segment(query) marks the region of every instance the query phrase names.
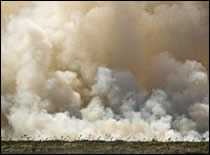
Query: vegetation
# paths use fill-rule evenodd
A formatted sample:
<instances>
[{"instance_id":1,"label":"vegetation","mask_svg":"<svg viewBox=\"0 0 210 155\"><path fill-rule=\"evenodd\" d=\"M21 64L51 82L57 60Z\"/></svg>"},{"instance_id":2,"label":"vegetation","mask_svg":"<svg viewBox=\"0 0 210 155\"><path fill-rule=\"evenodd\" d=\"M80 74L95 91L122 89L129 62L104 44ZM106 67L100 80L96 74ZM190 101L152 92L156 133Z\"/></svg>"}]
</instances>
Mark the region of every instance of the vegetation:
<instances>
[{"instance_id":1,"label":"vegetation","mask_svg":"<svg viewBox=\"0 0 210 155\"><path fill-rule=\"evenodd\" d=\"M107 153L105 154L114 153L128 153L132 154L137 153L162 153L160 154L167 153L187 153L191 154L192 153L207 154L209 149L209 142L159 142L155 141L149 142L136 142L114 141L110 142L100 141L76 141L72 142L64 141L1 141L1 153L13 153L17 154L22 153L20 154L27 153L51 153L49 154L62 153L88 153L92 154L97 153Z\"/></svg>"}]
</instances>

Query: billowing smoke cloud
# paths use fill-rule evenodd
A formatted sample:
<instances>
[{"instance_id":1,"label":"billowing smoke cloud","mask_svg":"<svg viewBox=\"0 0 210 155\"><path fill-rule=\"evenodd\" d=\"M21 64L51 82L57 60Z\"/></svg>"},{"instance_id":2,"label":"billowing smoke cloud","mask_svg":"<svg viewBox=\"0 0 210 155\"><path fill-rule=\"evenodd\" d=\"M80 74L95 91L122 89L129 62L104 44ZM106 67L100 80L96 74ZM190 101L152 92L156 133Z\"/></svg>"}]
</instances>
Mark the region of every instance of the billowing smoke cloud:
<instances>
[{"instance_id":1,"label":"billowing smoke cloud","mask_svg":"<svg viewBox=\"0 0 210 155\"><path fill-rule=\"evenodd\" d=\"M149 140L156 139L160 141L175 140L192 141L209 140L209 76L208 72L209 40L208 2L85 2L30 2L16 3L7 2L2 4L1 32L2 34L1 65L1 133L3 139L25 139L29 137L34 140L45 139L59 139L76 140L80 139L97 140L115 140L119 139L128 141L139 140Z\"/></svg>"}]
</instances>

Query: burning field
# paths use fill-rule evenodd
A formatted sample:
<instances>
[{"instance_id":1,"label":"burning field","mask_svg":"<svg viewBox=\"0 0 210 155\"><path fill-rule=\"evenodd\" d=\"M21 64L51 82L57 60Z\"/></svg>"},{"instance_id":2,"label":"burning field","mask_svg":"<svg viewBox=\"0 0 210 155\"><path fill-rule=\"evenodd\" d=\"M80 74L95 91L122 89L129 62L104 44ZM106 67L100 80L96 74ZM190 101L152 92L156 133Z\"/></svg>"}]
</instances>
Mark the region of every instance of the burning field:
<instances>
[{"instance_id":1,"label":"burning field","mask_svg":"<svg viewBox=\"0 0 210 155\"><path fill-rule=\"evenodd\" d=\"M55 152L55 147L62 152L87 152L100 153L96 150L92 148L103 148L105 152L110 153L120 149L120 152L135 153L139 151L143 153L155 153L159 150L166 152L185 153L196 152L204 153L208 152L209 133L209 2L143 2L1 2L1 119L1 135L3 152L22 152L26 149L29 153L34 149L38 152ZM85 148L77 151L73 148Z\"/></svg>"}]
</instances>

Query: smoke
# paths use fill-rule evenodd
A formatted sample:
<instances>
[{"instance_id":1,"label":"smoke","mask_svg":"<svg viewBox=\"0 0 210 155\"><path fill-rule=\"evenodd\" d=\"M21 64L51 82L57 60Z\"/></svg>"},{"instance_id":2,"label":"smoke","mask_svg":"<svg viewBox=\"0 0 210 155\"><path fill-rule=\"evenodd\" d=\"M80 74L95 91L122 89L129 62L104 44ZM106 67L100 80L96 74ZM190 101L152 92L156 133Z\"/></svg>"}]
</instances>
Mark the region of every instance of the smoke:
<instances>
[{"instance_id":1,"label":"smoke","mask_svg":"<svg viewBox=\"0 0 210 155\"><path fill-rule=\"evenodd\" d=\"M161 141L194 141L209 140L209 75L208 70L209 58L209 39L208 2L81 2L4 2L0 5L2 9L1 42L2 46L1 51L1 131L3 139L30 139L35 140L56 139L79 140L83 139L94 140L98 139L103 140L149 141L155 139Z\"/></svg>"}]
</instances>

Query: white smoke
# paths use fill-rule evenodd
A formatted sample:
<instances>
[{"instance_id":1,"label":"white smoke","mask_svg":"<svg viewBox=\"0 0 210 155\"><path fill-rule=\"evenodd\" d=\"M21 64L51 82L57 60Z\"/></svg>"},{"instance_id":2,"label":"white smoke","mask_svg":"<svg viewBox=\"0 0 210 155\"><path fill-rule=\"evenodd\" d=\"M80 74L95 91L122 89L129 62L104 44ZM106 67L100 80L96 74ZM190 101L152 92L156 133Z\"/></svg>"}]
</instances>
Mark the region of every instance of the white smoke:
<instances>
[{"instance_id":1,"label":"white smoke","mask_svg":"<svg viewBox=\"0 0 210 155\"><path fill-rule=\"evenodd\" d=\"M198 8L204 5L190 3L192 8L187 7L185 3L164 4L154 3L153 8L148 8L148 3L126 2L120 6L115 2L67 2L33 2L23 7L17 12L10 14L5 10L3 15L1 59L1 118L2 122L1 131L2 139L27 139L38 140L55 139L78 140L86 139L91 140L106 140L149 141L155 139L161 141L194 141L209 140L209 82L207 70L202 64L195 60L186 59L190 54L194 59L194 54L187 52L183 54L185 61L176 59L172 56L173 52L167 52L152 54L154 49L146 44L153 42L148 36L152 34L149 30L153 30L155 36L160 34L159 30L165 30L160 37L172 46L162 48L161 42L153 44L159 50L170 49L177 46L174 38L170 41L166 39L169 34L175 34L177 39L182 36L179 30L175 32L182 22L186 24L183 31L189 28L189 39L193 36L192 43L196 36L205 36L206 24L201 24L204 30L197 33L191 31L200 26L198 21L206 21L205 13ZM191 49L191 43L188 39L182 49L187 50ZM171 15L175 16L177 22L168 22ZM152 28L153 22L160 20L156 27ZM152 89L145 88L148 83L152 85ZM8 4L12 9L16 4ZM178 9L182 10L176 15ZM163 13L169 10L169 14ZM150 80L145 82L146 77ZM148 56L150 61L146 62ZM145 71L144 67L150 70ZM179 14L183 12L183 17ZM151 9L148 13L147 9Z\"/></svg>"}]
</instances>

